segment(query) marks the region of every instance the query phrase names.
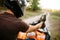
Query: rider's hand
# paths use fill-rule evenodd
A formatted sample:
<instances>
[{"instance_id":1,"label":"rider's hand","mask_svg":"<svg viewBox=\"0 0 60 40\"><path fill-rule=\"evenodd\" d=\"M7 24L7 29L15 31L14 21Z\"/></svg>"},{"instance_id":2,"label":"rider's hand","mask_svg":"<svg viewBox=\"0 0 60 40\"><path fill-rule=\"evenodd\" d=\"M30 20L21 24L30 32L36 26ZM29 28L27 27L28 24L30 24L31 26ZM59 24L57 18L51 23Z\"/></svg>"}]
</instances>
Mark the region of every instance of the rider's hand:
<instances>
[{"instance_id":1,"label":"rider's hand","mask_svg":"<svg viewBox=\"0 0 60 40\"><path fill-rule=\"evenodd\" d=\"M45 22L44 21L41 27L41 28L45 28L46 24L45 26Z\"/></svg>"},{"instance_id":2,"label":"rider's hand","mask_svg":"<svg viewBox=\"0 0 60 40\"><path fill-rule=\"evenodd\" d=\"M39 19L44 22L46 21L46 15L41 15L43 16Z\"/></svg>"}]
</instances>

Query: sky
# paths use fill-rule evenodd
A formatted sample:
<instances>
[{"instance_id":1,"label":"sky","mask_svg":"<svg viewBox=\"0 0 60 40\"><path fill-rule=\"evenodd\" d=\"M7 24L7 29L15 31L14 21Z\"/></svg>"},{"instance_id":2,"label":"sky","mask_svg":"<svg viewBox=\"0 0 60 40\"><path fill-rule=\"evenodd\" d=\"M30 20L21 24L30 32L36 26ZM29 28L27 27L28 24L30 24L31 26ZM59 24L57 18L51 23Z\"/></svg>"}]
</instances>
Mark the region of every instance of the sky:
<instances>
[{"instance_id":1,"label":"sky","mask_svg":"<svg viewBox=\"0 0 60 40\"><path fill-rule=\"evenodd\" d=\"M40 6L44 9L53 9L60 10L60 0L40 0Z\"/></svg>"}]
</instances>

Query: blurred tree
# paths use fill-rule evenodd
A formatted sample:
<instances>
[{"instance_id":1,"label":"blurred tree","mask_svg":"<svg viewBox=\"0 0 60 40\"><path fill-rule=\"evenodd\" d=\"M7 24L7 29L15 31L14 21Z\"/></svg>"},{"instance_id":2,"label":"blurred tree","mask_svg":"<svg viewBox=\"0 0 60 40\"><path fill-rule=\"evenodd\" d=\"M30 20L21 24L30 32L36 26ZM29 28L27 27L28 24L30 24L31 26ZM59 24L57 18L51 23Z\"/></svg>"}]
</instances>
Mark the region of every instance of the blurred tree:
<instances>
[{"instance_id":1,"label":"blurred tree","mask_svg":"<svg viewBox=\"0 0 60 40\"><path fill-rule=\"evenodd\" d=\"M27 0L27 2L30 2L30 0Z\"/></svg>"},{"instance_id":2,"label":"blurred tree","mask_svg":"<svg viewBox=\"0 0 60 40\"><path fill-rule=\"evenodd\" d=\"M40 0L33 0L31 7L32 10L35 11L41 8L38 7L39 2L38 4L38 1Z\"/></svg>"}]
</instances>

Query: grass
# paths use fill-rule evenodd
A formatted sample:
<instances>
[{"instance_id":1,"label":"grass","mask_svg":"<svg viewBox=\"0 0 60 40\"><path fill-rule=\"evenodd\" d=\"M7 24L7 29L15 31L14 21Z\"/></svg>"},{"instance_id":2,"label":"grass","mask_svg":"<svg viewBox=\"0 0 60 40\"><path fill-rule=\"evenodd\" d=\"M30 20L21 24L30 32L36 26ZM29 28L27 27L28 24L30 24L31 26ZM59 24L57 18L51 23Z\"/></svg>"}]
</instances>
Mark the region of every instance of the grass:
<instances>
[{"instance_id":1,"label":"grass","mask_svg":"<svg viewBox=\"0 0 60 40\"><path fill-rule=\"evenodd\" d=\"M51 26L50 24L51 30L50 28L51 36L51 40L60 40L60 12L56 12L52 13L50 17L51 21Z\"/></svg>"},{"instance_id":2,"label":"grass","mask_svg":"<svg viewBox=\"0 0 60 40\"><path fill-rule=\"evenodd\" d=\"M38 15L42 14L41 13L41 11L40 10L36 11L32 11L26 10L25 9L23 18L26 18Z\"/></svg>"}]
</instances>

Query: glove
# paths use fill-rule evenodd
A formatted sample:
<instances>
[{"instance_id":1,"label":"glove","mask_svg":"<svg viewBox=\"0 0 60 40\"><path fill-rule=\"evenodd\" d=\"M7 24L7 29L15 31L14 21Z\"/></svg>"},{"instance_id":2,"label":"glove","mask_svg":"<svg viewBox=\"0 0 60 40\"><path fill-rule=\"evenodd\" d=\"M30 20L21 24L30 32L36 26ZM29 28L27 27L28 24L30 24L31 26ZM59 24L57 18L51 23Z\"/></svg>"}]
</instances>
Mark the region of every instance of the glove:
<instances>
[{"instance_id":1,"label":"glove","mask_svg":"<svg viewBox=\"0 0 60 40\"><path fill-rule=\"evenodd\" d=\"M46 25L45 26L45 22L44 21L41 27L43 29L44 29Z\"/></svg>"},{"instance_id":2,"label":"glove","mask_svg":"<svg viewBox=\"0 0 60 40\"><path fill-rule=\"evenodd\" d=\"M44 22L46 21L46 15L41 15L43 16L39 19Z\"/></svg>"}]
</instances>

